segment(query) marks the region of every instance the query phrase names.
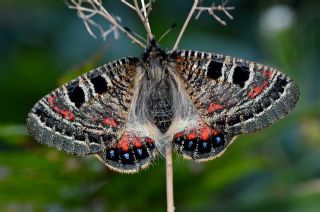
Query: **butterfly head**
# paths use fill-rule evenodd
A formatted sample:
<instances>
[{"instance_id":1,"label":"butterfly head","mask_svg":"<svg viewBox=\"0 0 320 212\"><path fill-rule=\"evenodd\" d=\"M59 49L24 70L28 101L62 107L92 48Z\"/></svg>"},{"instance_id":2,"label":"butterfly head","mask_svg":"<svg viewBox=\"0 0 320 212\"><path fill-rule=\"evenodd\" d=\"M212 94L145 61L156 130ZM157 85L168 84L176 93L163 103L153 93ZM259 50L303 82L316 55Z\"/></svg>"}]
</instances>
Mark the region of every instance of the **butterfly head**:
<instances>
[{"instance_id":1,"label":"butterfly head","mask_svg":"<svg viewBox=\"0 0 320 212\"><path fill-rule=\"evenodd\" d=\"M150 64L151 63L163 62L166 57L166 52L158 45L154 39L151 39L148 43L144 52L142 56L142 60L146 63Z\"/></svg>"}]
</instances>

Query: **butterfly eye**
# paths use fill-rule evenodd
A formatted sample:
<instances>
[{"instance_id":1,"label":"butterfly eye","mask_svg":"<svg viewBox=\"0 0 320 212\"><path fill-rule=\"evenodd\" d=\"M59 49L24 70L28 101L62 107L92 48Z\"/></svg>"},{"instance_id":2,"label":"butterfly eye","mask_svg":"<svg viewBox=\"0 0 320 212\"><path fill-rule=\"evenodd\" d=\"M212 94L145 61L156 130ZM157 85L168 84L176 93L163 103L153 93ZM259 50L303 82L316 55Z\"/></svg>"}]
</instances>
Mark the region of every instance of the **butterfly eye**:
<instances>
[{"instance_id":1,"label":"butterfly eye","mask_svg":"<svg viewBox=\"0 0 320 212\"><path fill-rule=\"evenodd\" d=\"M224 146L225 142L223 135L217 135L213 137L212 140L213 147L215 148L219 147Z\"/></svg>"}]
</instances>

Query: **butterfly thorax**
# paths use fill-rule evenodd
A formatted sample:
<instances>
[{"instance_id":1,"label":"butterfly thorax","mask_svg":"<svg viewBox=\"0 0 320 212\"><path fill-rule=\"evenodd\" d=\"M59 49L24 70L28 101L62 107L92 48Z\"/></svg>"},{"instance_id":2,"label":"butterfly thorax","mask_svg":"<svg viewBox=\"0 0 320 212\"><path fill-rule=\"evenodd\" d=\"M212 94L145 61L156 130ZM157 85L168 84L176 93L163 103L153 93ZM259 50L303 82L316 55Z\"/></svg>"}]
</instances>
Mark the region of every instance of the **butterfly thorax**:
<instances>
[{"instance_id":1,"label":"butterfly thorax","mask_svg":"<svg viewBox=\"0 0 320 212\"><path fill-rule=\"evenodd\" d=\"M142 72L143 76L141 82L141 86L137 103L141 105L145 111L147 119L155 125L163 133L167 131L171 124L173 116L172 105L172 80L168 72L166 55L165 51L153 42L150 42L149 46L146 49L142 57ZM144 107L142 105L146 106Z\"/></svg>"}]
</instances>

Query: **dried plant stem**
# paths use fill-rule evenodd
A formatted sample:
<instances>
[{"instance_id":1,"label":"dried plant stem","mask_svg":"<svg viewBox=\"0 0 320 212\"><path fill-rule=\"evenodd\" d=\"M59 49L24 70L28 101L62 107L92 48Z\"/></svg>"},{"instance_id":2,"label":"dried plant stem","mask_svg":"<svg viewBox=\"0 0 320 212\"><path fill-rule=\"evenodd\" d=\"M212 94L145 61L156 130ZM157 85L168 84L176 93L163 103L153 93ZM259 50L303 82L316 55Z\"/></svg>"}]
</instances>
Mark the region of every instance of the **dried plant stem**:
<instances>
[{"instance_id":1,"label":"dried plant stem","mask_svg":"<svg viewBox=\"0 0 320 212\"><path fill-rule=\"evenodd\" d=\"M217 15L214 13L217 11L223 12L228 18L233 19L232 15L227 11L232 10L235 8L233 7L226 7L228 0L225 1L220 5L215 6L215 3L212 3L212 5L208 7L201 6L198 4L201 4L201 0L194 0L194 3L186 19L182 28L176 41L172 50L174 50L178 48L179 43L181 40L182 36L184 33L191 19L195 12L195 11L199 11L198 12L195 18L196 19L198 19L202 13L206 11L207 12L216 20L223 25L226 25L226 22L223 20Z\"/></svg>"},{"instance_id":2,"label":"dried plant stem","mask_svg":"<svg viewBox=\"0 0 320 212\"><path fill-rule=\"evenodd\" d=\"M190 21L190 20L192 17L196 9L199 2L199 0L194 0L194 3L188 15L188 17L187 17L181 30L176 41L172 50L178 49L177 48L178 46L182 37L182 36L184 33Z\"/></svg>"},{"instance_id":3,"label":"dried plant stem","mask_svg":"<svg viewBox=\"0 0 320 212\"><path fill-rule=\"evenodd\" d=\"M149 3L145 4L145 0L140 0L142 9L140 6L137 0L134 0L132 5L131 3L130 3L126 0L121 0L122 4L123 3L130 8L135 11L142 22L146 30L147 34L147 36L149 40L153 38L153 33L152 35L150 24L148 18L149 13L152 9L152 3L150 0Z\"/></svg>"},{"instance_id":4,"label":"dried plant stem","mask_svg":"<svg viewBox=\"0 0 320 212\"><path fill-rule=\"evenodd\" d=\"M114 25L121 31L129 38L135 43L136 43L143 48L145 48L145 45L139 41L139 40L129 33L128 33L126 29L119 24L118 23L105 9L105 8L102 7L101 9L103 12L99 14L104 17L108 20Z\"/></svg>"},{"instance_id":5,"label":"dried plant stem","mask_svg":"<svg viewBox=\"0 0 320 212\"><path fill-rule=\"evenodd\" d=\"M148 39L152 39L153 37L150 26L148 19L148 18L145 5L144 0L141 0L142 4L143 15L142 13L138 3L137 0L134 0L134 4L136 9L136 11L142 22L146 30Z\"/></svg>"},{"instance_id":6,"label":"dried plant stem","mask_svg":"<svg viewBox=\"0 0 320 212\"><path fill-rule=\"evenodd\" d=\"M173 183L173 172L172 153L172 146L170 145L169 144L166 148L166 183L167 201L167 212L174 212L175 208L174 207L174 202Z\"/></svg>"},{"instance_id":7,"label":"dried plant stem","mask_svg":"<svg viewBox=\"0 0 320 212\"><path fill-rule=\"evenodd\" d=\"M102 1L100 0L68 0L70 1L66 1L68 8L73 9L77 11L78 15L83 21L90 35L95 36L92 30L91 31L91 26L95 27L99 29L103 37L104 37L113 31L119 30L124 33L127 37L137 44L143 48L145 48L145 44L144 44L131 34L121 25L117 19L110 14L102 5ZM99 15L106 19L113 26L108 30L104 30L102 26L101 26L92 19L95 15ZM86 6L82 4L87 3Z\"/></svg>"}]
</instances>

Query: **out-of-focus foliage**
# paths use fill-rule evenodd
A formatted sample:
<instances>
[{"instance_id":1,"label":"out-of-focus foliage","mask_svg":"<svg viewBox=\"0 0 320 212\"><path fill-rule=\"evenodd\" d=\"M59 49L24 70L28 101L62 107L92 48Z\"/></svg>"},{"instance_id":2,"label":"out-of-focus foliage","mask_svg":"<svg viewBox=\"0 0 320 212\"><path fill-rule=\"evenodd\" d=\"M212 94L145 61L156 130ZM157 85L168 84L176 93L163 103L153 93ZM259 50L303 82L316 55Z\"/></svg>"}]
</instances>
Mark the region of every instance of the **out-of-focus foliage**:
<instances>
[{"instance_id":1,"label":"out-of-focus foliage","mask_svg":"<svg viewBox=\"0 0 320 212\"><path fill-rule=\"evenodd\" d=\"M241 0L229 2L237 8L232 13L235 21L228 21L228 27L222 26L208 15L202 15L199 21L192 21L180 45L184 49L190 49L222 53L252 60L276 67L296 80L301 90L301 97L295 110L284 119L264 130L250 135L240 136L222 157L216 160L201 164L185 161L176 156L174 162L174 178L176 211L320 211L320 70L320 1L304 0L281 0L265 1ZM156 161L152 167L136 175L125 175L112 172L93 157L81 157L71 156L39 144L27 135L24 125L27 113L36 101L62 83L98 65L129 55L139 56L142 51L123 36L117 42L111 37L105 42L91 38L74 12L68 10L62 1L49 0L43 1L37 0L17 1L1 0L0 5L0 175L0 211L164 211L166 207L165 190L165 166L162 158ZM158 38L174 21L179 25L160 44L170 50L191 4L192 0L163 1L157 0L150 18L152 29ZM105 5L122 18L123 24L143 35L143 29L135 14L117 1L106 1Z\"/></svg>"}]
</instances>

